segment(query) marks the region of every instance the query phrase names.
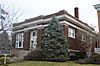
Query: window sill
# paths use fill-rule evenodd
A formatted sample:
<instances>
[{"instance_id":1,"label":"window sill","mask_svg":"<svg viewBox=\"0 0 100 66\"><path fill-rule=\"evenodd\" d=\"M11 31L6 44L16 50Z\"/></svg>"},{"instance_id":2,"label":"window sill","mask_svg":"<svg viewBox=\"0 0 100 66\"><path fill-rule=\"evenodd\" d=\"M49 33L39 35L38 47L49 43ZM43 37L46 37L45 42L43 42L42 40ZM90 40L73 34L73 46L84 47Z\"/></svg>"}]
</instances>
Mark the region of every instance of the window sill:
<instances>
[{"instance_id":1,"label":"window sill","mask_svg":"<svg viewBox=\"0 0 100 66\"><path fill-rule=\"evenodd\" d=\"M75 39L75 37L71 37L69 36L67 37Z\"/></svg>"},{"instance_id":2,"label":"window sill","mask_svg":"<svg viewBox=\"0 0 100 66\"><path fill-rule=\"evenodd\" d=\"M19 49L24 47L16 47L17 49L20 48Z\"/></svg>"}]
</instances>

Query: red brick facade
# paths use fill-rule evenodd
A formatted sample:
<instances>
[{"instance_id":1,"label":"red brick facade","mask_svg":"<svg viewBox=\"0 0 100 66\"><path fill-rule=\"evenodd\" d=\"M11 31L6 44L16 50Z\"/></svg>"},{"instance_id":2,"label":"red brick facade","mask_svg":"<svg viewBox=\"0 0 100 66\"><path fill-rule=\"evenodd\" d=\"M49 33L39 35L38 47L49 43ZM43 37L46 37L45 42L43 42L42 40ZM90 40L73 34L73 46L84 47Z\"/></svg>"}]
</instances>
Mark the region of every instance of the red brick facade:
<instances>
[{"instance_id":1,"label":"red brick facade","mask_svg":"<svg viewBox=\"0 0 100 66\"><path fill-rule=\"evenodd\" d=\"M29 50L30 46L29 43L30 45L30 32L29 31L25 31L24 34L24 40L23 45L25 50Z\"/></svg>"},{"instance_id":2,"label":"red brick facade","mask_svg":"<svg viewBox=\"0 0 100 66\"><path fill-rule=\"evenodd\" d=\"M37 46L38 48L42 48L43 46L43 41L44 29L37 29Z\"/></svg>"},{"instance_id":3,"label":"red brick facade","mask_svg":"<svg viewBox=\"0 0 100 66\"><path fill-rule=\"evenodd\" d=\"M49 18L53 18L52 17L54 14L57 18L59 16L60 21L64 22L60 24L62 24L63 25L64 35L68 41L69 45L69 49L78 51L82 52L86 52L87 50L86 51L87 47L85 45L81 44L80 43L78 40L80 38L78 38L80 35L79 31L81 31L81 30L87 34L90 34L88 35L93 36L93 39L91 40L95 40L94 42L92 42L92 46L94 50L94 48L96 43L96 33L93 28L92 28L85 23L77 19L71 15L66 12L67 11L61 10L63 11L60 11L56 13L50 15L38 17L33 18L25 20L25 22L18 23L14 24L13 28L14 26L13 32L14 32L12 40L13 40L13 46L15 49L16 41L16 34L21 32L24 33L24 37L23 41L24 39L23 44L23 48L20 49L29 50L30 48L30 34L31 30L32 30L36 29L34 30L37 31L37 46L38 48L42 48L43 46L43 40L44 30L47 23L45 23L49 21ZM68 37L68 28L69 28L71 27L75 29L75 38ZM66 16L70 17L70 19L66 17ZM35 27L34 26L35 25L33 24L37 24ZM29 23L31 24L29 25L28 25ZM29 26L32 25L33 25L33 26ZM48 20L46 20L47 18ZM18 47L17 49L19 49ZM38 21L39 20L41 21ZM35 22L36 21L38 22ZM77 23L78 22L80 23ZM92 32L89 32L90 31Z\"/></svg>"}]
</instances>

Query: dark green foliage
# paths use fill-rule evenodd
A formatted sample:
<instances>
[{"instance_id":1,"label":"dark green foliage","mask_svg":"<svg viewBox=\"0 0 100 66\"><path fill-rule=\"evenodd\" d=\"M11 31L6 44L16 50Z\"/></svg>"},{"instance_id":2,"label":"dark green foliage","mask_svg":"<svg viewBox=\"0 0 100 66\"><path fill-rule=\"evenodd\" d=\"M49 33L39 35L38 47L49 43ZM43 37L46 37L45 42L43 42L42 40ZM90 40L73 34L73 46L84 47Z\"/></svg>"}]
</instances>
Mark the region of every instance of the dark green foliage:
<instances>
[{"instance_id":1,"label":"dark green foliage","mask_svg":"<svg viewBox=\"0 0 100 66\"><path fill-rule=\"evenodd\" d=\"M48 59L52 61L56 61L55 60L57 61L58 58L59 62L61 60L66 60L67 58L68 53L67 48L68 50L68 45L67 41L64 36L63 29L60 24L58 19L54 17L53 17L51 21L50 23L49 21L49 25L48 25L45 30L44 41L44 47L43 51L45 51L43 53L45 57L46 60L48 60Z\"/></svg>"},{"instance_id":2,"label":"dark green foliage","mask_svg":"<svg viewBox=\"0 0 100 66\"><path fill-rule=\"evenodd\" d=\"M100 63L100 54L96 53L93 53L92 55L92 59L97 62L98 60Z\"/></svg>"},{"instance_id":3,"label":"dark green foliage","mask_svg":"<svg viewBox=\"0 0 100 66\"><path fill-rule=\"evenodd\" d=\"M76 55L76 59L84 59L86 57L86 53L84 52L77 52Z\"/></svg>"},{"instance_id":4,"label":"dark green foliage","mask_svg":"<svg viewBox=\"0 0 100 66\"><path fill-rule=\"evenodd\" d=\"M0 31L0 50L3 52L0 52L0 56L2 54L10 54L10 51L12 47L11 45L11 41L9 40L9 36L7 32L8 31L3 30L5 31Z\"/></svg>"},{"instance_id":5,"label":"dark green foliage","mask_svg":"<svg viewBox=\"0 0 100 66\"><path fill-rule=\"evenodd\" d=\"M0 57L0 64L4 64L5 57ZM6 57L6 62L9 63L10 63L10 57Z\"/></svg>"},{"instance_id":6,"label":"dark green foliage","mask_svg":"<svg viewBox=\"0 0 100 66\"><path fill-rule=\"evenodd\" d=\"M38 48L37 48L33 50L28 54L28 55L23 58L26 60L38 60L36 61L41 60L42 60L42 50Z\"/></svg>"}]
</instances>

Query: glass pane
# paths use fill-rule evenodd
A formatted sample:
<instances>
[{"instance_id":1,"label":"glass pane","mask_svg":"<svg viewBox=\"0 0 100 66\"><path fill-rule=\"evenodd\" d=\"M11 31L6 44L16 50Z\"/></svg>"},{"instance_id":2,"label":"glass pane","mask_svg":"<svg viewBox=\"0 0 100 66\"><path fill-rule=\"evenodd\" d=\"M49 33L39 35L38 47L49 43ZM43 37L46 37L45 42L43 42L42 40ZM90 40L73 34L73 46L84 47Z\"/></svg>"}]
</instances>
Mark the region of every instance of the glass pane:
<instances>
[{"instance_id":1,"label":"glass pane","mask_svg":"<svg viewBox=\"0 0 100 66\"><path fill-rule=\"evenodd\" d=\"M19 41L19 47L21 47L21 41Z\"/></svg>"},{"instance_id":2,"label":"glass pane","mask_svg":"<svg viewBox=\"0 0 100 66\"><path fill-rule=\"evenodd\" d=\"M33 36L35 36L35 32L33 32Z\"/></svg>"}]
</instances>

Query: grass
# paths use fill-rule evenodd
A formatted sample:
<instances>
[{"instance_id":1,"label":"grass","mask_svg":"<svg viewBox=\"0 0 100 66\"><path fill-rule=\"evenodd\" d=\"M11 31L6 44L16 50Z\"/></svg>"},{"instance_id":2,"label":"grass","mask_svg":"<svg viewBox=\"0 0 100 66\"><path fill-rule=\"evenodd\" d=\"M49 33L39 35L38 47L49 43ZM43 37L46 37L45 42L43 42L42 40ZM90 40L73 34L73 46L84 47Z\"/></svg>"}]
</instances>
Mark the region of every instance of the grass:
<instances>
[{"instance_id":1,"label":"grass","mask_svg":"<svg viewBox=\"0 0 100 66\"><path fill-rule=\"evenodd\" d=\"M9 64L9 66L100 66L100 65L92 64L78 64L73 61L61 62L53 62L41 61L25 61L17 63Z\"/></svg>"}]
</instances>

